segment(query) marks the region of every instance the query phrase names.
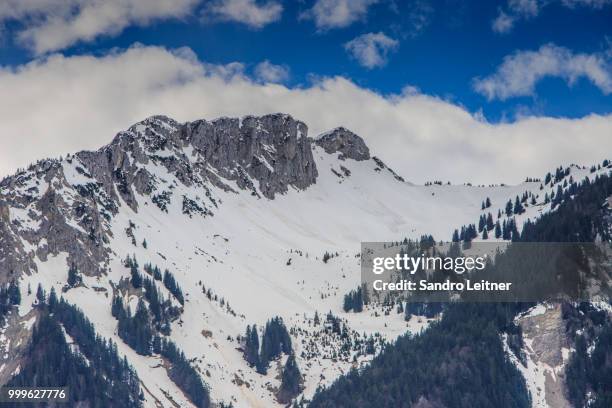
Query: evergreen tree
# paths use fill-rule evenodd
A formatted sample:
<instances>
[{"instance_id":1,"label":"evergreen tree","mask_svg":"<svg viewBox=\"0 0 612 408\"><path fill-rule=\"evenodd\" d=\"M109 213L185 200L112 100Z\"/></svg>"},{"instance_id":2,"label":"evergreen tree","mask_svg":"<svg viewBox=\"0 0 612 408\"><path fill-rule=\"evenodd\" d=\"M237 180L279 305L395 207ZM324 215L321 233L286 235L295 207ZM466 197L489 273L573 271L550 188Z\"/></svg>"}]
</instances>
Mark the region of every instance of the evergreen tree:
<instances>
[{"instance_id":1,"label":"evergreen tree","mask_svg":"<svg viewBox=\"0 0 612 408\"><path fill-rule=\"evenodd\" d=\"M134 343L136 352L143 355L151 355L151 345L153 334L150 323L147 307L141 298L137 305L136 312L132 321L135 327L134 330Z\"/></svg>"},{"instance_id":2,"label":"evergreen tree","mask_svg":"<svg viewBox=\"0 0 612 408\"><path fill-rule=\"evenodd\" d=\"M41 305L45 303L45 300L46 296L44 291L40 283L39 282L37 289L36 298L38 302L39 305Z\"/></svg>"},{"instance_id":3,"label":"evergreen tree","mask_svg":"<svg viewBox=\"0 0 612 408\"><path fill-rule=\"evenodd\" d=\"M295 356L292 352L288 358L283 370L281 378L281 385L277 395L278 402L285 404L288 403L299 394L302 378L296 361Z\"/></svg>"},{"instance_id":4,"label":"evergreen tree","mask_svg":"<svg viewBox=\"0 0 612 408\"><path fill-rule=\"evenodd\" d=\"M348 312L353 309L353 303L352 292L350 292L344 295L343 310L346 312Z\"/></svg>"},{"instance_id":5,"label":"evergreen tree","mask_svg":"<svg viewBox=\"0 0 612 408\"><path fill-rule=\"evenodd\" d=\"M78 272L78 270L75 264L73 263L70 267L68 271L68 277L67 282L69 286L74 287L78 285L82 282L82 278Z\"/></svg>"},{"instance_id":6,"label":"evergreen tree","mask_svg":"<svg viewBox=\"0 0 612 408\"><path fill-rule=\"evenodd\" d=\"M52 287L50 291L48 302L48 306L49 312L53 313L54 312L57 305L58 301L57 295L54 287Z\"/></svg>"},{"instance_id":7,"label":"evergreen tree","mask_svg":"<svg viewBox=\"0 0 612 408\"><path fill-rule=\"evenodd\" d=\"M486 228L487 230L491 230L493 229L495 225L493 219L493 217L491 213L488 213L486 220Z\"/></svg>"},{"instance_id":8,"label":"evergreen tree","mask_svg":"<svg viewBox=\"0 0 612 408\"><path fill-rule=\"evenodd\" d=\"M269 362L281 355L281 353L290 354L292 350L291 340L288 332L281 318L279 317L275 317L266 323L262 337L261 350L259 357L259 362L258 371L262 373L266 373Z\"/></svg>"},{"instance_id":9,"label":"evergreen tree","mask_svg":"<svg viewBox=\"0 0 612 408\"><path fill-rule=\"evenodd\" d=\"M344 296L343 308L346 313L352 310L357 313L362 312L363 310L364 301L363 290L361 286L356 289L357 290L352 290Z\"/></svg>"},{"instance_id":10,"label":"evergreen tree","mask_svg":"<svg viewBox=\"0 0 612 408\"><path fill-rule=\"evenodd\" d=\"M112 302L111 311L112 316L116 318L117 319L121 319L126 317L125 315L125 311L121 297L119 295L115 295L113 298Z\"/></svg>"},{"instance_id":11,"label":"evergreen tree","mask_svg":"<svg viewBox=\"0 0 612 408\"><path fill-rule=\"evenodd\" d=\"M356 290L355 294L354 303L354 312L359 313L363 311L363 307L364 303L363 299L362 290L361 286Z\"/></svg>"},{"instance_id":12,"label":"evergreen tree","mask_svg":"<svg viewBox=\"0 0 612 408\"><path fill-rule=\"evenodd\" d=\"M504 219L502 226L502 239L505 240L510 240L512 235L511 236L512 232L511 228L509 228L509 226L511 223L509 219L507 223Z\"/></svg>"},{"instance_id":13,"label":"evergreen tree","mask_svg":"<svg viewBox=\"0 0 612 408\"><path fill-rule=\"evenodd\" d=\"M514 207L513 210L514 214L520 215L521 214L524 212L524 209L521 202L520 201L518 196L517 194L515 201Z\"/></svg>"},{"instance_id":14,"label":"evergreen tree","mask_svg":"<svg viewBox=\"0 0 612 408\"><path fill-rule=\"evenodd\" d=\"M21 302L21 295L19 285L16 281L12 280L9 284L8 289L8 297L11 305L19 305Z\"/></svg>"},{"instance_id":15,"label":"evergreen tree","mask_svg":"<svg viewBox=\"0 0 612 408\"><path fill-rule=\"evenodd\" d=\"M513 201L509 200L506 205L506 207L505 212L508 217L512 216L513 212L513 207L512 202Z\"/></svg>"},{"instance_id":16,"label":"evergreen tree","mask_svg":"<svg viewBox=\"0 0 612 408\"><path fill-rule=\"evenodd\" d=\"M118 321L118 334L133 350L142 355L150 355L151 352L154 333L147 308L142 299L140 299L137 306L136 313L132 316L129 308L125 310L120 298L117 295L113 300L111 311Z\"/></svg>"},{"instance_id":17,"label":"evergreen tree","mask_svg":"<svg viewBox=\"0 0 612 408\"><path fill-rule=\"evenodd\" d=\"M137 268L138 267L133 266L131 269L131 279L130 281L132 285L135 289L141 288L142 286L142 277L139 272Z\"/></svg>"},{"instance_id":18,"label":"evergreen tree","mask_svg":"<svg viewBox=\"0 0 612 408\"><path fill-rule=\"evenodd\" d=\"M153 339L152 347L153 353L157 354L161 354L162 350L162 341L160 336L156 335L155 335Z\"/></svg>"},{"instance_id":19,"label":"evergreen tree","mask_svg":"<svg viewBox=\"0 0 612 408\"><path fill-rule=\"evenodd\" d=\"M245 342L244 357L248 364L252 367L257 367L259 364L259 336L257 330L257 326L253 324L253 327L247 326L245 338Z\"/></svg>"},{"instance_id":20,"label":"evergreen tree","mask_svg":"<svg viewBox=\"0 0 612 408\"><path fill-rule=\"evenodd\" d=\"M0 326L5 325L5 318L8 313L12 310L14 306L18 305L21 301L21 297L18 284L13 281L7 285L0 285Z\"/></svg>"},{"instance_id":21,"label":"evergreen tree","mask_svg":"<svg viewBox=\"0 0 612 408\"><path fill-rule=\"evenodd\" d=\"M164 285L174 296L181 305L184 305L184 299L182 291L171 272L166 269L163 276L163 281Z\"/></svg>"},{"instance_id":22,"label":"evergreen tree","mask_svg":"<svg viewBox=\"0 0 612 408\"><path fill-rule=\"evenodd\" d=\"M510 238L513 242L519 240L520 236L520 235L517 228L515 219L513 218L508 221L507 227L508 229L508 233L510 236L509 240Z\"/></svg>"},{"instance_id":23,"label":"evergreen tree","mask_svg":"<svg viewBox=\"0 0 612 408\"><path fill-rule=\"evenodd\" d=\"M588 381L587 376L589 371L587 349L584 337L580 335L577 338L575 343L576 349L569 362L566 371L566 382L568 389L569 398L575 407L584 407Z\"/></svg>"}]
</instances>

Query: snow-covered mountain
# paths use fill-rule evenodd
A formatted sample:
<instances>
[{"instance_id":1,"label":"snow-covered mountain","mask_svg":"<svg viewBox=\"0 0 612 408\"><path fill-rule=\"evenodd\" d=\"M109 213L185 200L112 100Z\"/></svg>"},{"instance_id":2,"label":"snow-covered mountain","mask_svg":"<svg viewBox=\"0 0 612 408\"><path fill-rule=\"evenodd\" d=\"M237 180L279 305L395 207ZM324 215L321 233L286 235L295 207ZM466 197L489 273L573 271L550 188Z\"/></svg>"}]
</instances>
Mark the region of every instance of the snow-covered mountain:
<instances>
[{"instance_id":1,"label":"snow-covered mountain","mask_svg":"<svg viewBox=\"0 0 612 408\"><path fill-rule=\"evenodd\" d=\"M131 273L123 262L129 254L141 265L150 264L172 271L186 298L179 317L172 322L170 338L183 350L209 387L212 400L246 408L280 406L274 395L281 381L276 364L263 376L246 363L239 338L250 324L262 328L269 319L280 315L290 332L307 397L354 366L367 363L372 355L356 349L342 354L343 338L326 332L323 325L314 325L314 314L325 316L329 311L342 319L352 336L375 339L375 348L407 331L421 331L429 322L416 318L406 323L400 313L383 314L382 305L371 305L362 313L345 313L342 309L343 295L359 286L359 254L361 241L391 241L431 234L438 240L449 240L455 228L476 222L482 214L502 212L507 202L527 193L533 199L516 218L517 224L551 210L543 197L557 190L555 184L532 181L513 186L430 185L420 186L410 184L410 174L398 175L371 152L361 138L343 127L309 139L307 125L285 114L180 123L163 116L151 117L118 134L111 143L95 152L81 152L59 160L45 159L0 182L0 284L18 279L23 296L18 312L9 315L0 342L5 354L0 362L0 383L4 383L19 369L30 332L37 319L35 292L39 284L48 292L53 286L68 302L79 307L93 323L98 334L117 343L119 353L126 356L142 381L145 406L193 406L185 394L172 382L160 355L140 356L118 337L116 320L111 314L112 297L118 293L134 311L141 292L118 290ZM82 284L66 287L69 266L74 265L83 277ZM569 173L576 181L598 173L573 165ZM173 298L166 288L159 286L165 298ZM491 206L483 211L482 203L489 199ZM324 253L334 255L324 263Z\"/></svg>"}]
</instances>

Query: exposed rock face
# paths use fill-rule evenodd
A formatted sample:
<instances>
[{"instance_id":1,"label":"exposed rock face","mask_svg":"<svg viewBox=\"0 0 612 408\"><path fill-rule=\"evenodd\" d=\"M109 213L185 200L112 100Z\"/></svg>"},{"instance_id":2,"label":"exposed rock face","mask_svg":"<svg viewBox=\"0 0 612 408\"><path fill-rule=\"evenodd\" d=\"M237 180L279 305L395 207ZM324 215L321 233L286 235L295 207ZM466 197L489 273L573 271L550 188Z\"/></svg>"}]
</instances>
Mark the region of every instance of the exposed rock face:
<instances>
[{"instance_id":1,"label":"exposed rock face","mask_svg":"<svg viewBox=\"0 0 612 408\"><path fill-rule=\"evenodd\" d=\"M151 187L152 177L143 166L149 163L157 150L164 150L169 143L171 135L179 130L180 124L169 118L162 116L154 116L134 125L125 132L120 132L110 144L95 152L80 152L76 156L88 172L84 174L90 176L110 199L117 204L117 193L126 204L136 211L135 191L141 194L153 191Z\"/></svg>"},{"instance_id":2,"label":"exposed rock face","mask_svg":"<svg viewBox=\"0 0 612 408\"><path fill-rule=\"evenodd\" d=\"M26 252L23 244L13 232L10 220L9 206L7 202L0 201L0 284L6 283L12 279L13 274L22 272L36 267L32 261L33 255Z\"/></svg>"},{"instance_id":3,"label":"exposed rock face","mask_svg":"<svg viewBox=\"0 0 612 408\"><path fill-rule=\"evenodd\" d=\"M317 173L305 124L295 120L289 115L276 114L259 117L248 116L242 120L225 118L209 122L203 120L185 124L179 134L182 144L192 144L203 157L204 161L216 169L221 176L229 180L236 180L241 188L248 187L243 175L245 174L258 181L260 190L267 198L274 198L274 194L287 192L289 185L303 190L316 181Z\"/></svg>"},{"instance_id":4,"label":"exposed rock face","mask_svg":"<svg viewBox=\"0 0 612 408\"><path fill-rule=\"evenodd\" d=\"M14 176L4 179L0 185L0 232L0 283L12 279L13 273L27 273L36 270L35 256L45 262L49 255L56 255L62 252L68 253L68 263L74 263L88 271L97 271L107 259L108 251L103 244L108 237L102 223L112 215L104 206L108 206L116 212L115 204L109 204L108 199L99 192L98 182L73 185L66 179L65 170L76 159L70 158L63 163L58 160L45 160Z\"/></svg>"},{"instance_id":5,"label":"exposed rock face","mask_svg":"<svg viewBox=\"0 0 612 408\"><path fill-rule=\"evenodd\" d=\"M126 205L136 213L143 202L149 202L166 212L174 202L186 216L213 216L219 203L210 189L212 185L228 192L237 188L250 191L253 196L271 199L288 191L289 187L304 189L315 183L318 175L305 125L288 115L275 114L259 117L250 116L240 119L223 118L210 122L203 120L182 124L163 116L151 117L118 134L110 144L96 151L81 152L61 160L44 160L0 182L0 283L12 279L12 275L36 271L35 257L45 262L49 256L68 253L68 261L85 274L94 275L104 272L109 263L108 243L113 237L110 223L121 207ZM190 189L176 197L175 187L180 184ZM355 151L363 152L363 145ZM355 147L346 151L351 155Z\"/></svg>"},{"instance_id":6,"label":"exposed rock face","mask_svg":"<svg viewBox=\"0 0 612 408\"><path fill-rule=\"evenodd\" d=\"M337 152L341 153L339 157L342 161L347 158L359 161L361 161L370 159L370 151L362 138L349 130L342 127L339 127L329 132L325 133L316 139L315 143L323 148L327 153L332 154Z\"/></svg>"},{"instance_id":7,"label":"exposed rock face","mask_svg":"<svg viewBox=\"0 0 612 408\"><path fill-rule=\"evenodd\" d=\"M529 349L535 360L544 362L551 367L556 367L563 363L561 348L568 347L561 312L559 304L554 307L548 310L544 313L536 316L520 319L520 325L526 338L532 339Z\"/></svg>"},{"instance_id":8,"label":"exposed rock face","mask_svg":"<svg viewBox=\"0 0 612 408\"><path fill-rule=\"evenodd\" d=\"M566 400L565 373L565 363L563 353L563 349L569 350L565 333L565 325L562 317L560 304L556 304L544 313L539 315L519 319L519 323L522 329L527 352L531 360L539 366L542 371L540 375L544 375L544 390L537 390L544 393L545 399L549 407L571 408L571 404ZM540 399L540 395L536 395L532 398Z\"/></svg>"},{"instance_id":9,"label":"exposed rock face","mask_svg":"<svg viewBox=\"0 0 612 408\"><path fill-rule=\"evenodd\" d=\"M17 313L12 313L7 316L7 320L3 329L3 334L0 338L0 347L3 351L2 362L0 366L0 384L6 384L12 377L22 362L24 357L28 357L29 340L31 333L28 322L36 318L38 314L38 310L34 309L22 317Z\"/></svg>"}]
</instances>

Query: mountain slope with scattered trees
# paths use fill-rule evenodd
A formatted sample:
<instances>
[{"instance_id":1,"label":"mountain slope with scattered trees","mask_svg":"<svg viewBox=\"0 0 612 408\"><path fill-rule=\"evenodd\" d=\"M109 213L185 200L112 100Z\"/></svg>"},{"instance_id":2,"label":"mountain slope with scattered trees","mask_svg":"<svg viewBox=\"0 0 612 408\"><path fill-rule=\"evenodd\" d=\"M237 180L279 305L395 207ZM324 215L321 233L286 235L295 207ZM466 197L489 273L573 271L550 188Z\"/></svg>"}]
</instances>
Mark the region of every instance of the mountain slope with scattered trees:
<instances>
[{"instance_id":1,"label":"mountain slope with scattered trees","mask_svg":"<svg viewBox=\"0 0 612 408\"><path fill-rule=\"evenodd\" d=\"M461 303L447 305L440 321L421 334L402 336L374 359L370 365L360 370L354 370L337 380L332 386L320 390L309 404L309 408L364 407L378 406L383 407L527 407L531 404L524 380L516 368L509 360L503 348L500 333L515 334L517 329L512 320L517 313L527 308L528 304L514 303L479 304ZM515 235L515 241L534 242L592 242L596 237L609 240L611 210L606 200L612 195L612 178L608 175L600 175L592 181L586 180L560 199L556 211L546 214L534 221L526 222L520 235ZM593 342L593 353L587 353L585 340L582 335L576 337L575 349L567 368L567 386L571 401L580 407L590 398L589 406L608 407L612 399L612 342L610 338L610 318L602 311L604 317L599 318L606 322ZM518 348L521 343L519 330Z\"/></svg>"}]
</instances>

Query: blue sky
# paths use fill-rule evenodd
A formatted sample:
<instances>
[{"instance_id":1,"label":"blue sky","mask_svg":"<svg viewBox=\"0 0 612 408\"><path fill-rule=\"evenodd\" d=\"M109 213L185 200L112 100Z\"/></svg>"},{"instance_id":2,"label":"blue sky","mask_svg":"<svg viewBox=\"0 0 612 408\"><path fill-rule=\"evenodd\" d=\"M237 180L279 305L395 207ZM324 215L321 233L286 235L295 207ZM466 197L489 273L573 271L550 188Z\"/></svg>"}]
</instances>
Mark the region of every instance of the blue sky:
<instances>
[{"instance_id":1,"label":"blue sky","mask_svg":"<svg viewBox=\"0 0 612 408\"><path fill-rule=\"evenodd\" d=\"M441 0L393 1L357 0L347 2L328 0L306 1L269 1L235 0L205 2L183 0L182 10L161 10L156 17L144 22L136 16L119 28L102 28L87 38L75 36L65 45L37 51L34 39L24 40L20 35L32 27L43 26L51 11L31 9L12 13L0 7L0 16L3 20L1 66L17 66L55 51L64 55L103 54L117 47L124 49L135 43L163 46L169 48L189 47L201 61L215 64L242 63L250 74L262 60L281 67L281 78L269 78L291 87L307 86L315 78L341 75L363 87L385 94L399 94L407 87L415 87L423 93L440 97L467 108L470 112L481 112L490 121L511 121L522 115L530 115L577 118L593 113L606 114L612 109L612 0L576 0L554 1L528 0L476 1ZM580 67L570 72L560 73L558 68L550 68L535 79L532 89L489 95L475 85L477 80L492 77L507 57L531 51L537 54L514 70L534 71L547 48L559 66L571 64L580 56L598 60L594 66L604 70L604 82L595 85L588 73L592 67ZM357 48L348 46L352 41L368 34L381 35ZM76 5L89 3L75 0L72 10L61 18L70 23L80 11ZM501 32L493 27L501 14L513 23ZM240 13L240 6L248 13L264 13L258 20ZM319 17L316 13L317 1L327 7ZM375 54L355 54L369 45ZM337 18L326 22L334 12L339 13ZM514 80L523 81L520 72ZM376 38L388 41L376 42Z\"/></svg>"}]
</instances>

